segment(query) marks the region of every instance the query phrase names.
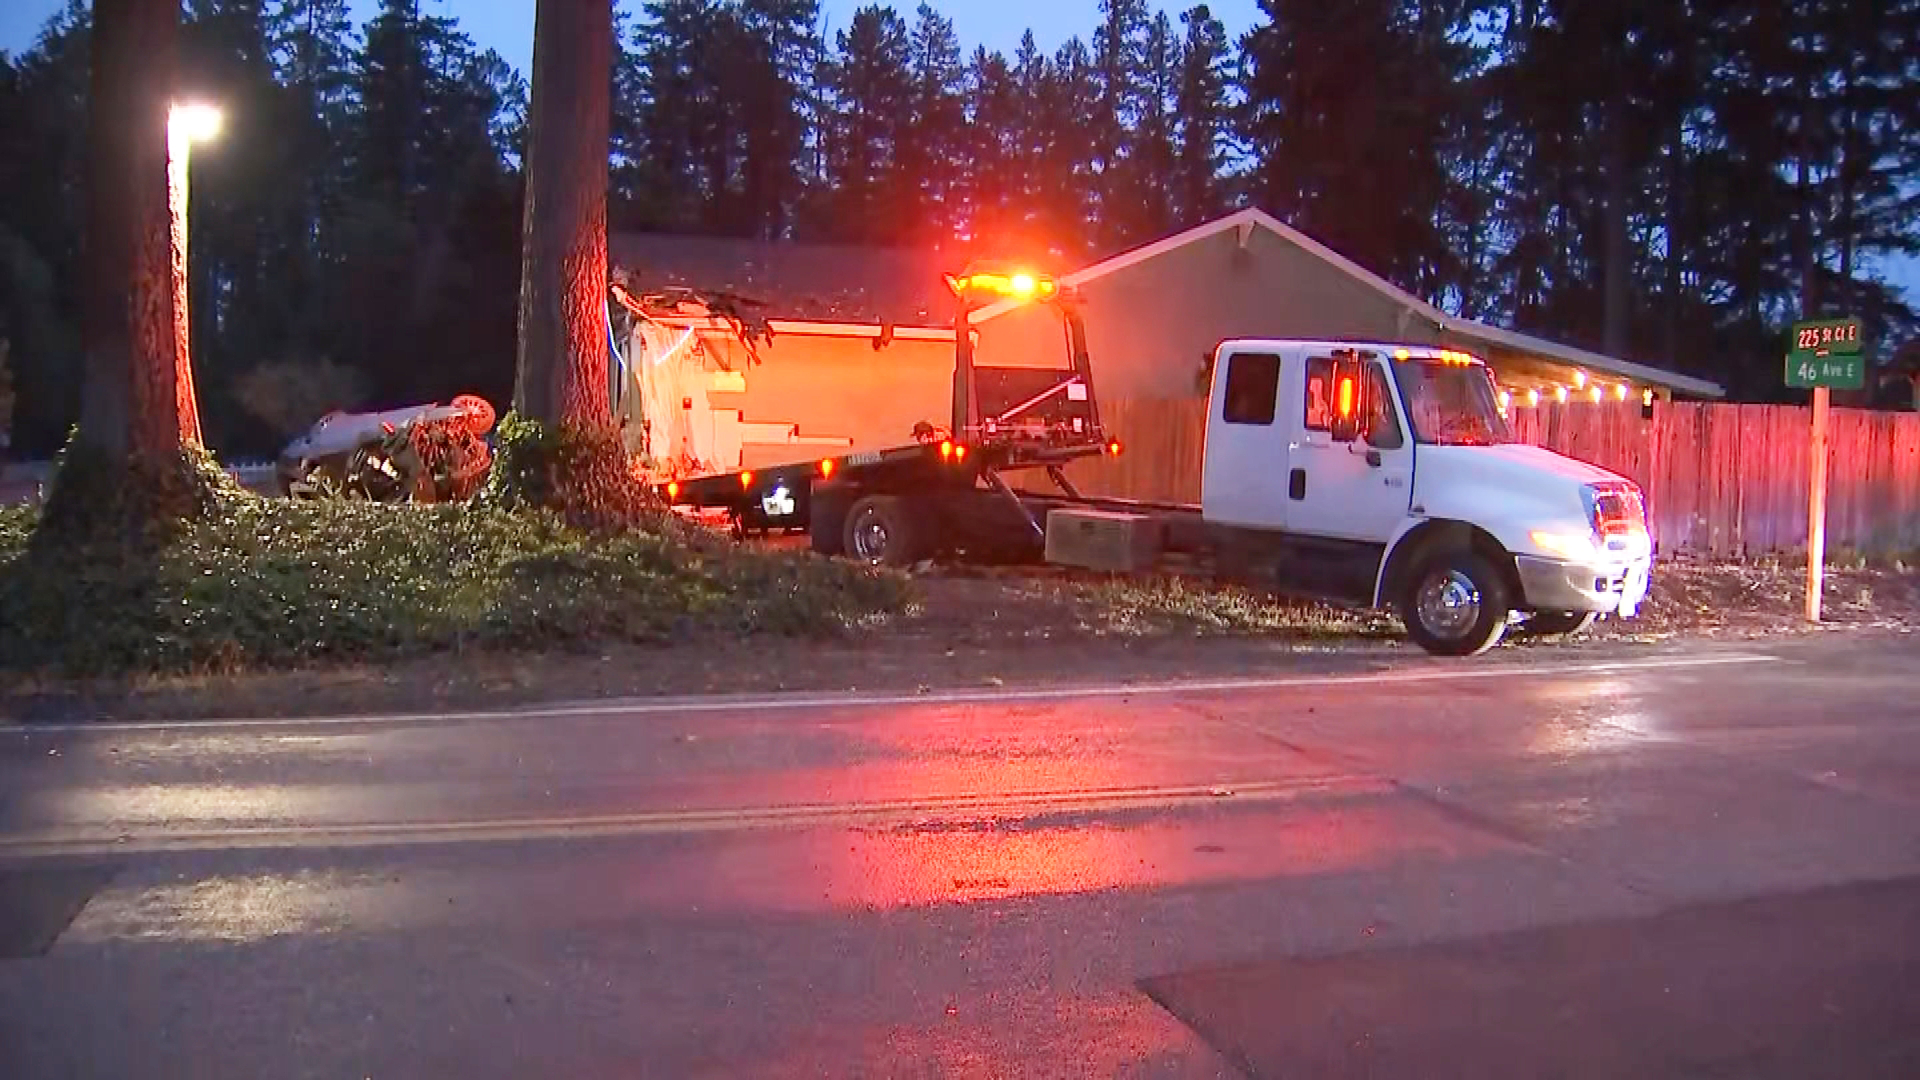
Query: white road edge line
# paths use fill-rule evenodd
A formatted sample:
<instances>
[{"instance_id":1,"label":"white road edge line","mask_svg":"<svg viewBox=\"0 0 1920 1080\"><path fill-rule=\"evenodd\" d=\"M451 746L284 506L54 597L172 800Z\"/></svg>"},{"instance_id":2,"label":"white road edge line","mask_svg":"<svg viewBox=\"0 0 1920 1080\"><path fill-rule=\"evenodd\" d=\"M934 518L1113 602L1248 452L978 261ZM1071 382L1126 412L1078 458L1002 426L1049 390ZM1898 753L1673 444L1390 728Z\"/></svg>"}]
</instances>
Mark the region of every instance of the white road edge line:
<instances>
[{"instance_id":1,"label":"white road edge line","mask_svg":"<svg viewBox=\"0 0 1920 1080\"><path fill-rule=\"evenodd\" d=\"M1774 655L1744 653L1696 657L1677 657L1550 666L1499 665L1487 667L1204 680L1180 680L1135 684L1097 684L997 690L874 694L790 694L643 699L623 698L514 709L302 717L43 724L13 723L10 730L21 735L149 731L213 731L237 729L407 725L531 721L572 718L806 709L1002 704L1328 686L1387 685L1566 676L1607 675L1776 662Z\"/></svg>"},{"instance_id":2,"label":"white road edge line","mask_svg":"<svg viewBox=\"0 0 1920 1080\"><path fill-rule=\"evenodd\" d=\"M558 817L215 828L145 833L84 829L0 837L0 858L51 858L243 850L325 849L521 841L874 825L949 825L988 820L1017 821L1057 814L1174 808L1188 805L1265 803L1313 797L1383 795L1394 791L1387 781L1356 774L1334 774L1275 781L1226 782L1218 784L971 794L862 802L775 805Z\"/></svg>"}]
</instances>

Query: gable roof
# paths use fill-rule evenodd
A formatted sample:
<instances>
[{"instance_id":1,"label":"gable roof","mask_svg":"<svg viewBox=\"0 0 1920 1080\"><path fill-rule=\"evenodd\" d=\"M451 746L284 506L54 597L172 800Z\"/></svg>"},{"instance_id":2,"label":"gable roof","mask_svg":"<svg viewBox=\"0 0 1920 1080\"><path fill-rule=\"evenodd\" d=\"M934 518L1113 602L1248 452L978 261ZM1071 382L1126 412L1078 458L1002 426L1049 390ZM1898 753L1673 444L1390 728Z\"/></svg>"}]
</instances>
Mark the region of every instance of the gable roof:
<instances>
[{"instance_id":1,"label":"gable roof","mask_svg":"<svg viewBox=\"0 0 1920 1080\"><path fill-rule=\"evenodd\" d=\"M712 236L627 232L609 235L609 262L626 276L636 294L677 285L735 295L765 305L764 317L941 328L951 326L951 299L940 274L946 268L937 250L810 244Z\"/></svg>"},{"instance_id":2,"label":"gable roof","mask_svg":"<svg viewBox=\"0 0 1920 1080\"><path fill-rule=\"evenodd\" d=\"M1426 320L1441 331L1473 341L1557 361L1636 382L1657 385L1694 396L1724 397L1724 388L1710 381L1659 369L1448 314L1257 208L1249 208L1133 249L1061 277L1062 285L1078 286L1150 260L1203 239L1234 230L1265 229L1358 282L1398 303L1408 313ZM976 324L1018 308L1018 303L1004 302L984 308L972 317Z\"/></svg>"}]
</instances>

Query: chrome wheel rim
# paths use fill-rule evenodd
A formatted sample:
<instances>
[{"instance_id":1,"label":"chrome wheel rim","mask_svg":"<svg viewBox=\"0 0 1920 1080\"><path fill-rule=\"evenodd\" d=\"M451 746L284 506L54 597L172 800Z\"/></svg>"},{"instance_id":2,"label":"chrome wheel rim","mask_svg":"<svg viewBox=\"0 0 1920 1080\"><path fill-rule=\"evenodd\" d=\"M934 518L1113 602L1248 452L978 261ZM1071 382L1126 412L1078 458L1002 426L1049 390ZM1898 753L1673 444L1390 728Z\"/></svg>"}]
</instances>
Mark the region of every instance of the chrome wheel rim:
<instances>
[{"instance_id":1,"label":"chrome wheel rim","mask_svg":"<svg viewBox=\"0 0 1920 1080\"><path fill-rule=\"evenodd\" d=\"M1416 612L1426 629L1444 639L1460 639L1471 631L1480 618L1482 606L1481 594L1470 578L1456 570L1443 570L1430 575L1423 581L1416 600Z\"/></svg>"},{"instance_id":2,"label":"chrome wheel rim","mask_svg":"<svg viewBox=\"0 0 1920 1080\"><path fill-rule=\"evenodd\" d=\"M872 562L878 562L885 554L889 538L886 526L878 514L869 510L863 512L855 524L852 539L855 554L862 559Z\"/></svg>"}]
</instances>

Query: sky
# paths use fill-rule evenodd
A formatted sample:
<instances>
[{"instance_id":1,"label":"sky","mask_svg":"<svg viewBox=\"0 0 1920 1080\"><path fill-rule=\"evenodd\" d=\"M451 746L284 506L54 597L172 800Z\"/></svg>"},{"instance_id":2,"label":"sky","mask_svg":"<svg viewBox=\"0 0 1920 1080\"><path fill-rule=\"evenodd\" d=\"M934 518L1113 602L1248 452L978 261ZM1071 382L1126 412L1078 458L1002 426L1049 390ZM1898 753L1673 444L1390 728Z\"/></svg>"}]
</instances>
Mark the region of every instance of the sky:
<instances>
[{"instance_id":1,"label":"sky","mask_svg":"<svg viewBox=\"0 0 1920 1080\"><path fill-rule=\"evenodd\" d=\"M936 0L934 6L950 17L967 52L979 43L1011 53L1025 30L1031 28L1041 49L1051 52L1073 35L1087 37L1099 20L1099 0ZM524 75L530 73L534 0L424 0L424 7L458 19L461 26L480 46L497 50ZM18 52L30 46L46 19L65 4L63 0L0 0L0 49ZM1257 0L1206 0L1234 39L1251 27L1258 14ZM1882 268L1893 282L1905 288L1910 299L1920 300L1920 259L1896 261ZM845 27L854 11L872 0L822 0L829 34ZM357 23L362 23L378 8L377 0L351 0ZM1152 4L1177 17L1193 0ZM909 16L920 0L892 0L894 7ZM641 0L618 0L623 9L638 9Z\"/></svg>"},{"instance_id":2,"label":"sky","mask_svg":"<svg viewBox=\"0 0 1920 1080\"><path fill-rule=\"evenodd\" d=\"M951 18L967 51L980 44L1012 53L1025 29L1032 28L1039 46L1050 52L1074 35L1087 37L1099 19L1099 0L935 0L933 6ZM495 49L525 75L530 71L534 0L424 0L423 7L432 13L454 17L478 45ZM18 52L29 46L48 17L63 6L65 0L0 0L0 48ZM1250 27L1257 15L1257 0L1206 0L1234 37ZM830 34L846 26L855 10L873 0L823 0L822 7ZM378 8L377 0L351 0L357 24L362 23ZM892 5L910 20L920 0L892 0ZM1176 19L1194 0L1177 3L1155 3ZM639 9L640 0L619 0L622 9Z\"/></svg>"}]
</instances>

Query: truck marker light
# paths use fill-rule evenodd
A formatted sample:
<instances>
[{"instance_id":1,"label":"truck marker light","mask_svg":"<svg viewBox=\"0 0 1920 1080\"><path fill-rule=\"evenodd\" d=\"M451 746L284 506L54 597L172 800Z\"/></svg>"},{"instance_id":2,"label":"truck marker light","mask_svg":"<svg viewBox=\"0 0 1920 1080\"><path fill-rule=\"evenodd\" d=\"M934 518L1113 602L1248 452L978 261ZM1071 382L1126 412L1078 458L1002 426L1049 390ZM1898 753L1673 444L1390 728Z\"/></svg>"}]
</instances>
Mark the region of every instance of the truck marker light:
<instances>
[{"instance_id":1,"label":"truck marker light","mask_svg":"<svg viewBox=\"0 0 1920 1080\"><path fill-rule=\"evenodd\" d=\"M753 471L748 471L743 471L740 475L740 483L743 488L751 488L754 477Z\"/></svg>"},{"instance_id":2,"label":"truck marker light","mask_svg":"<svg viewBox=\"0 0 1920 1080\"><path fill-rule=\"evenodd\" d=\"M823 459L819 462L819 470L823 478L830 479L836 468L834 460L829 458Z\"/></svg>"}]
</instances>

